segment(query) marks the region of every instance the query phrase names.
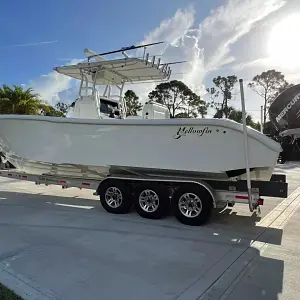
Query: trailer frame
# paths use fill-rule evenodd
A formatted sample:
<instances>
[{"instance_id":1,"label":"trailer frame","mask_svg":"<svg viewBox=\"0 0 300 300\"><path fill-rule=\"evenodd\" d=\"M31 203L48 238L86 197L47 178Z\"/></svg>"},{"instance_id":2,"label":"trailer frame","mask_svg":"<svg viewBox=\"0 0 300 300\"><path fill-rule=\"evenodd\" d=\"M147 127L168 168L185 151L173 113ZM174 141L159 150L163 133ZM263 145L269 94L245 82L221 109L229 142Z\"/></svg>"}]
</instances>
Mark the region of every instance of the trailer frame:
<instances>
[{"instance_id":1,"label":"trailer frame","mask_svg":"<svg viewBox=\"0 0 300 300\"><path fill-rule=\"evenodd\" d=\"M213 209L223 210L227 207L233 207L236 203L249 204L249 197L247 184L247 180L219 180L195 178L191 177L179 178L175 178L164 176L160 178L148 176L111 174L103 179L87 179L81 178L50 175L38 175L30 174L13 169L1 169L0 176L20 180L33 182L37 185L56 185L60 186L64 189L70 188L89 189L94 190L94 195L102 196L100 200L105 210L111 213L128 213L132 205L132 199L136 199L141 197L141 190L155 193L163 195L166 200L168 194L171 203L178 192L182 189L188 190L185 194L193 194L198 195L201 200L201 205L209 205L208 212L199 222L193 221L193 218L182 218L178 212L174 215L181 222L188 225L201 225L207 222ZM259 215L260 211L260 207L265 202L260 196L287 198L288 194L288 185L285 174L274 174L269 181L251 181L251 200L254 209ZM127 205L121 209L117 210L107 205L105 192L113 186L121 186L120 191L125 185L130 194L127 198ZM137 211L142 217L158 219L164 217L169 201L165 201L162 198L158 200L165 205L164 210L156 214L142 209L136 204ZM176 211L179 199L175 204L172 205ZM135 203L141 203L136 200Z\"/></svg>"}]
</instances>

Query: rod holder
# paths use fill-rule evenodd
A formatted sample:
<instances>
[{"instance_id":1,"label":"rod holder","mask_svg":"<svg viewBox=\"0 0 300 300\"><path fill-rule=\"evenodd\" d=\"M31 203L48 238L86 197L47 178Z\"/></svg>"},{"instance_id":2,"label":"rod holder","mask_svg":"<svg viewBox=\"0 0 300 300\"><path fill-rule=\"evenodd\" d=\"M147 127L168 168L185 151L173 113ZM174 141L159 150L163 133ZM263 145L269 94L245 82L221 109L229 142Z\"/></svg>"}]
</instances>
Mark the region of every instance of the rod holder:
<instances>
[{"instance_id":1,"label":"rod holder","mask_svg":"<svg viewBox=\"0 0 300 300\"><path fill-rule=\"evenodd\" d=\"M157 69L159 69L161 60L161 58L158 58L157 67Z\"/></svg>"},{"instance_id":2,"label":"rod holder","mask_svg":"<svg viewBox=\"0 0 300 300\"><path fill-rule=\"evenodd\" d=\"M157 57L153 56L152 61L152 66L154 66L155 60L155 58Z\"/></svg>"},{"instance_id":3,"label":"rod holder","mask_svg":"<svg viewBox=\"0 0 300 300\"><path fill-rule=\"evenodd\" d=\"M168 64L165 64L162 70L163 72L167 72Z\"/></svg>"},{"instance_id":4,"label":"rod holder","mask_svg":"<svg viewBox=\"0 0 300 300\"><path fill-rule=\"evenodd\" d=\"M169 79L171 75L172 70L171 69L169 66L167 73L167 78Z\"/></svg>"},{"instance_id":5,"label":"rod holder","mask_svg":"<svg viewBox=\"0 0 300 300\"><path fill-rule=\"evenodd\" d=\"M146 65L148 65L149 53L147 53L145 58L146 62Z\"/></svg>"}]
</instances>

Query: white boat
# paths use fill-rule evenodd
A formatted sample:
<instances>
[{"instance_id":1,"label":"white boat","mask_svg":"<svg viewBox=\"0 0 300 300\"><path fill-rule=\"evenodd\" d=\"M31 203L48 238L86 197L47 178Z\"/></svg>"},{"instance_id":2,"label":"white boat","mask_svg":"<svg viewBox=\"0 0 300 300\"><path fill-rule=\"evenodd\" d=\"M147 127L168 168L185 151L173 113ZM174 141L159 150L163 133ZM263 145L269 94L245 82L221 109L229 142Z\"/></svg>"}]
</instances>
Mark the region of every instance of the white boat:
<instances>
[{"instance_id":1,"label":"white boat","mask_svg":"<svg viewBox=\"0 0 300 300\"><path fill-rule=\"evenodd\" d=\"M148 54L140 58L129 58L122 48L125 59L105 60L102 55L96 55L88 50L84 51L90 56L88 62L54 68L57 72L81 80L79 95L74 107L74 116L69 118L17 115L0 115L0 150L17 169L32 174L44 174L90 178L103 178L110 174L141 174L145 176L161 176L213 178L223 180L246 178L246 170L243 125L226 119L170 119L167 108L155 103L147 103L140 118L126 118L126 104L122 96L125 83L168 80L171 74L171 70L169 64L162 64L154 56L151 61ZM281 149L280 145L261 133L251 128L247 128L249 151L249 166L251 170L251 179L269 181ZM117 99L112 95L113 87L119 91ZM102 88L103 94L98 93ZM96 61L90 62L93 57Z\"/></svg>"}]
</instances>

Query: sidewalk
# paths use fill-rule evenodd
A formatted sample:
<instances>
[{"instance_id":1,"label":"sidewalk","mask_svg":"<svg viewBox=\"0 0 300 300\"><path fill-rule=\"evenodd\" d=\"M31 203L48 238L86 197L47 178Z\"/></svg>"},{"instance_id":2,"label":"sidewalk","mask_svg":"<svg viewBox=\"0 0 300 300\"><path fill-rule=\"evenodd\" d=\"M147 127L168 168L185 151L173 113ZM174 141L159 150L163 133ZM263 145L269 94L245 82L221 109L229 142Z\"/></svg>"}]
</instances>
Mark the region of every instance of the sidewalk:
<instances>
[{"instance_id":1,"label":"sidewalk","mask_svg":"<svg viewBox=\"0 0 300 300\"><path fill-rule=\"evenodd\" d=\"M199 300L261 300L299 300L300 286L299 282L300 276L300 235L299 231L300 225L300 197L298 194L294 200L285 211L270 227L275 229L282 230L282 239L280 245L275 242L276 236L275 231L268 236L267 243L260 243L254 242L245 255L228 270ZM239 272L235 271L239 268Z\"/></svg>"}]
</instances>

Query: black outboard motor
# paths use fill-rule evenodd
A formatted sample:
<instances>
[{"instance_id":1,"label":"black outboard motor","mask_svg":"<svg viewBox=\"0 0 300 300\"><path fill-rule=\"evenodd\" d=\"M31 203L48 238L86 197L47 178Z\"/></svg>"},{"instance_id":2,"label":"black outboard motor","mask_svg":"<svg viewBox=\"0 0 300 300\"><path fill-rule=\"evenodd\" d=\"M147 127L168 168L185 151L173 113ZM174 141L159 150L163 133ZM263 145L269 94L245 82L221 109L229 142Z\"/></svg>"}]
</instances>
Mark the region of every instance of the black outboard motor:
<instances>
[{"instance_id":1,"label":"black outboard motor","mask_svg":"<svg viewBox=\"0 0 300 300\"><path fill-rule=\"evenodd\" d=\"M283 150L280 155L281 161L283 163L286 161L291 159L294 154L294 145L295 141L297 140L288 135L282 135L282 133L287 132L291 129L299 129L299 135L300 133L300 84L290 87L280 94L274 101L270 106L269 111L269 116L270 120L282 136L280 140ZM299 157L300 159L300 152Z\"/></svg>"},{"instance_id":2,"label":"black outboard motor","mask_svg":"<svg viewBox=\"0 0 300 300\"><path fill-rule=\"evenodd\" d=\"M300 83L286 90L278 96L270 106L269 111L269 116L272 123L273 123L277 130L282 131L289 129L300 128Z\"/></svg>"}]
</instances>

